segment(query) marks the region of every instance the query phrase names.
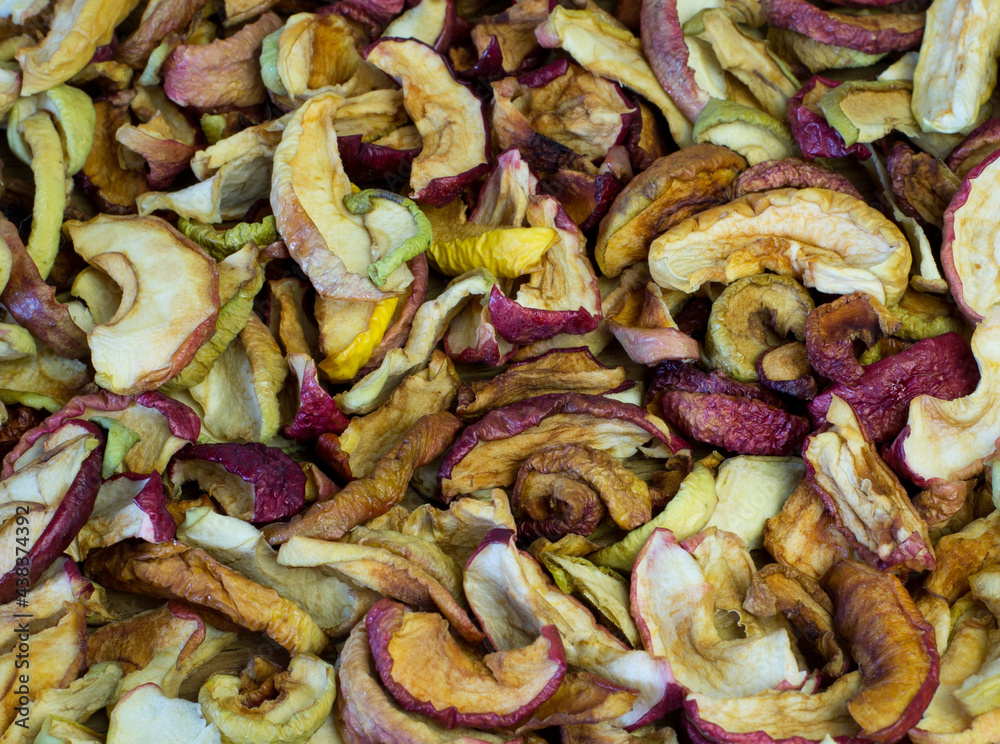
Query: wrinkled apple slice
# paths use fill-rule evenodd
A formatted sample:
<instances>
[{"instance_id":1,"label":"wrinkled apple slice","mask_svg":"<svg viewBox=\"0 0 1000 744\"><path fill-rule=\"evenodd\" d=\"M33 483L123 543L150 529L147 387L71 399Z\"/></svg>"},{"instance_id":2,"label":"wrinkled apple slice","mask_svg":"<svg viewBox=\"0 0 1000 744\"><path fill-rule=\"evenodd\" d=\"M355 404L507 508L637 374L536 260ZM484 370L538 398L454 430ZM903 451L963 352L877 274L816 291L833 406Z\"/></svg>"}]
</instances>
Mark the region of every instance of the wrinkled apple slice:
<instances>
[{"instance_id":1,"label":"wrinkled apple slice","mask_svg":"<svg viewBox=\"0 0 1000 744\"><path fill-rule=\"evenodd\" d=\"M486 728L515 726L528 717L556 692L566 672L566 661L560 636L553 626L544 626L538 639L526 647L499 651L481 658L469 654L449 635L447 621L435 613L411 612L397 602L382 599L367 613L366 624L375 665L384 684L406 710L427 715L450 728L465 726Z\"/></svg>"},{"instance_id":2,"label":"wrinkled apple slice","mask_svg":"<svg viewBox=\"0 0 1000 744\"><path fill-rule=\"evenodd\" d=\"M852 14L844 12L823 10L803 0L765 0L763 7L768 22L775 26L797 31L823 43L842 46L873 54L910 49L920 43L923 34L925 19L923 13L886 13Z\"/></svg>"},{"instance_id":3,"label":"wrinkled apple slice","mask_svg":"<svg viewBox=\"0 0 1000 744\"><path fill-rule=\"evenodd\" d=\"M446 454L438 472L443 495L447 499L482 488L509 485L515 481L517 470L525 455L555 444L572 443L594 446L618 457L627 456L651 439L656 439L676 451L684 446L681 440L659 419L635 405L597 396L568 393L540 396L515 403L493 411L465 429Z\"/></svg>"},{"instance_id":4,"label":"wrinkled apple slice","mask_svg":"<svg viewBox=\"0 0 1000 744\"><path fill-rule=\"evenodd\" d=\"M223 744L218 727L206 721L198 704L188 700L167 697L157 685L149 683L135 688L124 696L111 712L107 736L107 744L139 744L147 739L150 731L157 731L158 740L164 744Z\"/></svg>"},{"instance_id":5,"label":"wrinkled apple slice","mask_svg":"<svg viewBox=\"0 0 1000 744\"><path fill-rule=\"evenodd\" d=\"M961 2L938 3L928 8L923 40L914 75L913 113L924 131L952 133L970 129L976 122L980 107L988 100L997 79L996 57L1000 40L997 30L998 19L993 12L994 8L988 3L967 5Z\"/></svg>"},{"instance_id":6,"label":"wrinkled apple slice","mask_svg":"<svg viewBox=\"0 0 1000 744\"><path fill-rule=\"evenodd\" d=\"M994 225L991 220L976 219L974 215L988 214L995 206L995 185L1000 175L1000 153L994 153L968 172L959 189L945 211L941 255L942 266L953 296L966 318L973 324L980 322L994 304L1000 301L1000 263L991 249L994 236Z\"/></svg>"},{"instance_id":7,"label":"wrinkled apple slice","mask_svg":"<svg viewBox=\"0 0 1000 744\"><path fill-rule=\"evenodd\" d=\"M834 395L827 413L828 427L810 436L803 450L807 474L825 504L837 521L837 526L860 555L881 570L893 570L897 565L918 571L935 567L934 555L926 528L898 478L878 455L871 441L867 439L848 403Z\"/></svg>"},{"instance_id":8,"label":"wrinkled apple slice","mask_svg":"<svg viewBox=\"0 0 1000 744\"><path fill-rule=\"evenodd\" d=\"M33 617L29 619L29 625L54 624L68 611L72 609L74 601L85 602L95 590L94 585L82 576L76 563L67 556L57 558L46 570L35 585L26 591L22 598L31 607ZM17 638L17 627L21 618L16 617L19 613L23 614L23 607L19 609L17 600L0 605L0 648L8 648Z\"/></svg>"},{"instance_id":9,"label":"wrinkled apple slice","mask_svg":"<svg viewBox=\"0 0 1000 744\"><path fill-rule=\"evenodd\" d=\"M176 532L176 525L167 507L164 490L158 473L147 475L127 473L116 475L104 481L98 492L92 513L75 538L74 544L68 548L77 560L83 560L90 550L110 545L129 538L138 538L153 543L172 540Z\"/></svg>"},{"instance_id":10,"label":"wrinkled apple slice","mask_svg":"<svg viewBox=\"0 0 1000 744\"><path fill-rule=\"evenodd\" d=\"M756 456L740 456L725 459L719 466L715 485L718 501L716 508L706 526L718 528L735 534L742 538L749 549L762 548L765 521L778 514L804 473L804 466L800 458Z\"/></svg>"},{"instance_id":11,"label":"wrinkled apple slice","mask_svg":"<svg viewBox=\"0 0 1000 744\"><path fill-rule=\"evenodd\" d=\"M663 87L690 121L695 121L711 97L699 84L697 72L690 63L688 41L681 26L690 19L691 11L695 6L671 0L658 0L643 3L640 18L642 45L653 71ZM705 7L716 6L713 2Z\"/></svg>"},{"instance_id":12,"label":"wrinkled apple slice","mask_svg":"<svg viewBox=\"0 0 1000 744\"><path fill-rule=\"evenodd\" d=\"M137 4L131 0L116 0L112 2L101 0L76 0L56 7L49 32L43 40L32 46L24 46L15 53L23 71L21 95L26 96L47 90L70 79L87 65L97 48L111 41L115 27L125 19Z\"/></svg>"},{"instance_id":13,"label":"wrinkled apple slice","mask_svg":"<svg viewBox=\"0 0 1000 744\"><path fill-rule=\"evenodd\" d=\"M742 171L729 189L729 198L738 198L749 193L787 187L801 188L816 187L838 191L859 198L863 198L849 179L820 165L797 158L785 158L761 163Z\"/></svg>"},{"instance_id":14,"label":"wrinkled apple slice","mask_svg":"<svg viewBox=\"0 0 1000 744\"><path fill-rule=\"evenodd\" d=\"M280 592L308 612L325 631L333 636L343 634L359 619L371 602L364 590L354 588L331 576L309 569L282 566L278 563L277 552L269 546L260 531L242 520L217 514L206 507L188 510L180 530L182 539L194 547L203 549L216 560L252 580Z\"/></svg>"},{"instance_id":15,"label":"wrinkled apple slice","mask_svg":"<svg viewBox=\"0 0 1000 744\"><path fill-rule=\"evenodd\" d=\"M595 74L613 80L645 97L662 111L675 141L682 147L691 144L691 123L662 87L643 52L642 42L610 15L596 5L580 10L556 6L545 22L536 29L535 36L544 48L562 48L586 69Z\"/></svg>"},{"instance_id":16,"label":"wrinkled apple slice","mask_svg":"<svg viewBox=\"0 0 1000 744\"><path fill-rule=\"evenodd\" d=\"M92 511L99 487L104 443L97 427L92 424L78 424L74 422L65 426L60 434L61 440L46 452L37 452L35 458L16 473L0 481L0 532L3 548L0 558L0 602L10 602L20 590L35 584L45 571L69 545Z\"/></svg>"},{"instance_id":17,"label":"wrinkled apple slice","mask_svg":"<svg viewBox=\"0 0 1000 744\"><path fill-rule=\"evenodd\" d=\"M320 294L328 298L363 300L382 300L386 295L368 278L368 267L373 262L372 241L360 215L353 215L342 200L351 193L351 184L343 168L331 119L342 99L332 92L313 97L291 115L275 153L270 196L279 232L288 246L290 253ZM399 293L408 282L409 271L403 265L387 278L383 288L386 292Z\"/></svg>"},{"instance_id":18,"label":"wrinkled apple slice","mask_svg":"<svg viewBox=\"0 0 1000 744\"><path fill-rule=\"evenodd\" d=\"M365 622L356 623L339 656L337 710L341 731L348 742L384 741L415 744L516 744L518 740L505 735L465 728L448 729L429 719L403 710L395 700L380 684Z\"/></svg>"},{"instance_id":19,"label":"wrinkled apple slice","mask_svg":"<svg viewBox=\"0 0 1000 744\"><path fill-rule=\"evenodd\" d=\"M239 677L227 674L215 674L199 690L198 701L206 720L218 727L225 741L261 740L286 744L306 744L320 727L332 709L337 689L334 669L332 665L310 654L300 654L292 657L286 671L276 672L257 681L245 672Z\"/></svg>"},{"instance_id":20,"label":"wrinkled apple slice","mask_svg":"<svg viewBox=\"0 0 1000 744\"><path fill-rule=\"evenodd\" d=\"M833 158L852 154L863 160L871 157L871 151L863 145L854 144L849 147L844 143L843 138L827 121L818 105L819 101L825 93L842 83L818 76L814 76L789 100L788 107L789 124L797 144L806 158L828 157Z\"/></svg>"},{"instance_id":21,"label":"wrinkled apple slice","mask_svg":"<svg viewBox=\"0 0 1000 744\"><path fill-rule=\"evenodd\" d=\"M213 261L197 246L160 219L153 217L118 217L102 215L86 223L71 221L65 225L77 253L94 266L108 274L123 291L123 299L115 315L108 323L96 326L88 336L98 384L122 394L138 393L158 387L180 371L213 332L219 308L218 274Z\"/></svg>"},{"instance_id":22,"label":"wrinkled apple slice","mask_svg":"<svg viewBox=\"0 0 1000 744\"><path fill-rule=\"evenodd\" d=\"M703 209L721 203L724 192L746 165L742 157L725 148L708 144L689 146L658 160L628 183L612 204L608 214L602 219L595 246L595 256L601 271L608 276L618 276L625 267L646 257L649 244L660 232Z\"/></svg>"},{"instance_id":23,"label":"wrinkled apple slice","mask_svg":"<svg viewBox=\"0 0 1000 744\"><path fill-rule=\"evenodd\" d=\"M382 35L388 38L415 39L433 48L439 52L444 53L450 45L455 23L455 6L452 0L423 0L397 17L383 30Z\"/></svg>"},{"instance_id":24,"label":"wrinkled apple slice","mask_svg":"<svg viewBox=\"0 0 1000 744\"><path fill-rule=\"evenodd\" d=\"M200 488L220 503L227 514L255 523L269 522L286 518L300 510L304 502L305 476L297 464L279 449L255 443L247 444L223 443L191 446L180 451L174 456L169 472L170 480L178 486L189 481L197 481Z\"/></svg>"},{"instance_id":25,"label":"wrinkled apple slice","mask_svg":"<svg viewBox=\"0 0 1000 744\"><path fill-rule=\"evenodd\" d=\"M12 726L3 737L4 744L26 744L32 741L42 744L46 741L41 734L46 720L56 717L64 724L76 723L87 720L95 713L112 701L115 691L122 678L122 668L116 663L103 663L90 666L86 674L63 687L51 687L43 691L32 704L26 727ZM76 744L77 740L73 739L71 744Z\"/></svg>"},{"instance_id":26,"label":"wrinkled apple slice","mask_svg":"<svg viewBox=\"0 0 1000 744\"><path fill-rule=\"evenodd\" d=\"M751 166L773 159L787 158L795 154L793 135L783 122L753 106L727 100L713 98L702 111L693 129L693 140L698 143L710 143L731 148L747 159Z\"/></svg>"},{"instance_id":27,"label":"wrinkled apple slice","mask_svg":"<svg viewBox=\"0 0 1000 744\"><path fill-rule=\"evenodd\" d=\"M994 513L971 522L959 531L941 538L938 543L940 555L940 560L935 570L928 575L924 582L925 589L932 594L944 598L951 606L970 590L970 577L990 567L1000 549L1000 513Z\"/></svg>"},{"instance_id":28,"label":"wrinkled apple slice","mask_svg":"<svg viewBox=\"0 0 1000 744\"><path fill-rule=\"evenodd\" d=\"M964 178L970 171L988 157L997 149L1000 138L1000 119L992 118L982 124L974 130L948 155L946 164L960 179Z\"/></svg>"},{"instance_id":29,"label":"wrinkled apple slice","mask_svg":"<svg viewBox=\"0 0 1000 744\"><path fill-rule=\"evenodd\" d=\"M697 562L666 529L657 529L652 534L637 558L632 577L632 611L646 647L650 653L668 658L679 683L692 692L715 697L743 697L781 686L798 687L806 680L806 672L799 669L789 633L783 629L759 637L723 641L712 618L715 610L714 589L707 581Z\"/></svg>"},{"instance_id":30,"label":"wrinkled apple slice","mask_svg":"<svg viewBox=\"0 0 1000 744\"><path fill-rule=\"evenodd\" d=\"M863 367L861 377L852 384L837 383L830 386L809 403L808 410L815 426L821 425L834 395L846 401L854 411L865 434L875 443L881 444L895 437L904 428L911 401L922 395L928 395L941 400L950 400L971 394L979 380L979 372L967 341L954 332L919 341L909 348Z\"/></svg>"},{"instance_id":31,"label":"wrinkled apple slice","mask_svg":"<svg viewBox=\"0 0 1000 744\"><path fill-rule=\"evenodd\" d=\"M825 189L811 188L803 189L780 189L748 195L723 206L712 208L673 227L652 242L649 254L650 272L659 285L691 293L707 281L731 282L766 268L800 278L805 285L826 293L839 294L860 289L890 305L898 301L906 287L911 263L910 245L896 226L878 212L852 196Z\"/></svg>"},{"instance_id":32,"label":"wrinkled apple slice","mask_svg":"<svg viewBox=\"0 0 1000 744\"><path fill-rule=\"evenodd\" d=\"M901 323L878 301L860 292L855 292L840 297L832 302L821 305L810 312L805 325L805 336L809 363L819 374L836 382L850 385L858 382L864 373L862 366L855 358L855 347L863 345L866 349L873 347L878 341L897 332Z\"/></svg>"},{"instance_id":33,"label":"wrinkled apple slice","mask_svg":"<svg viewBox=\"0 0 1000 744\"><path fill-rule=\"evenodd\" d=\"M444 58L427 45L415 40L383 39L368 50L366 60L397 80L402 85L404 106L417 128L423 140L423 149L413 162L410 179L413 198L437 206L443 206L456 197L461 187L487 172L489 140L481 101L455 79Z\"/></svg>"},{"instance_id":34,"label":"wrinkled apple slice","mask_svg":"<svg viewBox=\"0 0 1000 744\"><path fill-rule=\"evenodd\" d=\"M665 659L640 651L627 650L609 631L597 624L593 616L582 604L555 588L542 569L531 557L515 548L515 534L507 530L496 530L488 535L466 566L464 588L470 606L496 649L507 650L527 646L539 636L545 626L554 624L563 640L567 663L639 691L640 695L629 713L615 720L619 725L634 728L656 719L679 704L680 690Z\"/></svg>"},{"instance_id":35,"label":"wrinkled apple slice","mask_svg":"<svg viewBox=\"0 0 1000 744\"><path fill-rule=\"evenodd\" d=\"M220 613L236 624L253 631L265 633L292 653L321 651L327 644L326 637L314 620L293 602L214 560L206 552L175 540L169 543L132 545L124 542L92 553L84 563L84 573L95 577L102 586L169 599L181 599Z\"/></svg>"},{"instance_id":36,"label":"wrinkled apple slice","mask_svg":"<svg viewBox=\"0 0 1000 744\"><path fill-rule=\"evenodd\" d=\"M928 395L920 396L911 401L906 427L893 442L889 455L890 462L920 485L927 485L935 479L946 481L954 480L966 472L977 472L983 460L994 452L1000 433L1000 398L993 392L1000 379L1000 308L995 306L976 328L971 341L972 351L978 364L981 377L978 387L970 395L950 401L943 401Z\"/></svg>"},{"instance_id":37,"label":"wrinkled apple slice","mask_svg":"<svg viewBox=\"0 0 1000 744\"><path fill-rule=\"evenodd\" d=\"M895 742L917 723L930 702L938 683L939 660L933 628L927 623L898 578L857 562L839 561L824 579L836 606L835 625L839 635L845 639L862 673L861 690L848 703L848 709L861 728L863 737L878 742Z\"/></svg>"}]
</instances>

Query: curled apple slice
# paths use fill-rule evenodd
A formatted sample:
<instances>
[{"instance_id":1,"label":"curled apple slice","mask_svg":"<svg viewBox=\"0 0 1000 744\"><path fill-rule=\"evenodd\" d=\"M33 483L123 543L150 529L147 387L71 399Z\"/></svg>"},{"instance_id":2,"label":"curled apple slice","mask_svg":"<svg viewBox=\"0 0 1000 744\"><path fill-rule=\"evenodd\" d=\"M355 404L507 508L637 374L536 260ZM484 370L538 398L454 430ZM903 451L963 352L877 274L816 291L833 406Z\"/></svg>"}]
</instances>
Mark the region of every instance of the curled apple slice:
<instances>
[{"instance_id":1,"label":"curled apple slice","mask_svg":"<svg viewBox=\"0 0 1000 744\"><path fill-rule=\"evenodd\" d=\"M757 694L776 687L798 687L806 680L806 673L799 669L790 635L784 628L761 636L724 641L720 636L713 619L715 608L715 590L706 578L694 557L680 545L668 529L656 529L640 552L633 570L631 596L633 613L645 646L651 654L667 657L679 683L692 692L718 697L741 697Z\"/></svg>"},{"instance_id":2,"label":"curled apple slice","mask_svg":"<svg viewBox=\"0 0 1000 744\"><path fill-rule=\"evenodd\" d=\"M410 178L413 198L441 207L452 200L463 186L484 174L488 169L489 139L481 101L467 88L456 80L444 58L432 48L414 39L382 39L368 51L367 60L397 80L402 85L404 107L416 126L423 140L423 149L413 162Z\"/></svg>"},{"instance_id":3,"label":"curled apple slice","mask_svg":"<svg viewBox=\"0 0 1000 744\"><path fill-rule=\"evenodd\" d=\"M155 217L120 217L100 215L89 222L70 221L65 226L77 253L94 266L107 273L123 291L122 301L113 317L106 323L97 325L88 336L97 384L120 394L140 393L158 387L174 376L189 363L201 345L213 334L220 305L218 278L215 262L198 247L163 220Z\"/></svg>"},{"instance_id":4,"label":"curled apple slice","mask_svg":"<svg viewBox=\"0 0 1000 744\"><path fill-rule=\"evenodd\" d=\"M472 726L485 728L515 726L529 716L558 689L566 672L566 661L561 638L553 625L545 626L536 640L527 646L496 652L480 659L466 652L448 632L447 620L435 613L409 611L401 604L383 598L368 612L366 623L375 664L383 683L407 710L427 715L449 727Z\"/></svg>"},{"instance_id":5,"label":"curled apple slice","mask_svg":"<svg viewBox=\"0 0 1000 744\"><path fill-rule=\"evenodd\" d=\"M836 606L835 626L838 634L846 640L862 674L861 691L847 703L848 711L861 727L863 737L878 742L896 742L920 720L938 685L939 657L933 628L928 624L897 577L854 561L839 561L827 575L825 580Z\"/></svg>"}]
</instances>

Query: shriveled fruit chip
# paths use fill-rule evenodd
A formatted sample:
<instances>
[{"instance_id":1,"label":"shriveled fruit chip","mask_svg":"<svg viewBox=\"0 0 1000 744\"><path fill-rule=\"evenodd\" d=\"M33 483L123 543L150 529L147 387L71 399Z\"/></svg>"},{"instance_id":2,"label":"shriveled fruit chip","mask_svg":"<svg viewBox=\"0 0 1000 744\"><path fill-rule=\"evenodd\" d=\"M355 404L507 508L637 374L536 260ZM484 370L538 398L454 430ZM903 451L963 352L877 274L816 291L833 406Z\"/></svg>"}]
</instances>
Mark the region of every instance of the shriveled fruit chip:
<instances>
[{"instance_id":1,"label":"shriveled fruit chip","mask_svg":"<svg viewBox=\"0 0 1000 744\"><path fill-rule=\"evenodd\" d=\"M596 260L602 272L609 276L616 276L627 266L645 257L649 242L660 232L706 207L722 202L722 193L745 166L745 161L733 152L715 145L695 145L659 159L632 180L615 199L608 214L602 219L595 247Z\"/></svg>"},{"instance_id":2,"label":"shriveled fruit chip","mask_svg":"<svg viewBox=\"0 0 1000 744\"><path fill-rule=\"evenodd\" d=\"M204 551L174 540L170 543L137 546L121 543L91 554L84 565L85 573L95 577L103 586L165 598L183 599L221 614L233 622L247 629L265 633L292 653L321 651L327 644L326 637L312 618L291 601L214 560Z\"/></svg>"},{"instance_id":3,"label":"shriveled fruit chip","mask_svg":"<svg viewBox=\"0 0 1000 744\"><path fill-rule=\"evenodd\" d=\"M632 579L632 611L646 647L651 653L668 658L679 682L691 691L717 697L744 697L778 686L797 687L805 681L806 673L800 670L793 651L792 640L784 628L763 636L726 641L721 639L712 618L714 611L714 589L706 580L695 559L679 545L668 529L657 529L652 534L637 558Z\"/></svg>"},{"instance_id":4,"label":"shriveled fruit chip","mask_svg":"<svg viewBox=\"0 0 1000 744\"><path fill-rule=\"evenodd\" d=\"M700 143L710 142L716 145L729 147L744 157L751 166L770 159L786 158L795 155L793 135L783 122L756 108L736 102L713 98L700 114L693 130L694 141Z\"/></svg>"},{"instance_id":5,"label":"shriveled fruit chip","mask_svg":"<svg viewBox=\"0 0 1000 744\"><path fill-rule=\"evenodd\" d=\"M99 489L92 512L68 549L78 561L84 559L90 550L110 545L129 538L139 538L152 543L172 540L176 532L176 524L167 508L164 490L158 473L154 472L148 476L131 473L123 473L106 479Z\"/></svg>"},{"instance_id":6,"label":"shriveled fruit chip","mask_svg":"<svg viewBox=\"0 0 1000 744\"><path fill-rule=\"evenodd\" d=\"M184 367L213 332L219 308L218 274L213 261L197 246L160 219L153 217L117 217L102 215L86 223L71 221L65 226L78 254L113 278L123 292L121 304L110 322L95 327L88 337L98 383L118 393L129 394L154 389L168 380Z\"/></svg>"},{"instance_id":7,"label":"shriveled fruit chip","mask_svg":"<svg viewBox=\"0 0 1000 744\"><path fill-rule=\"evenodd\" d=\"M198 702L207 721L216 726L228 742L260 737L279 744L306 744L320 727L332 708L336 694L336 680L334 667L309 653L292 656L287 669L259 680L259 687L245 675L216 674L208 679L198 692Z\"/></svg>"},{"instance_id":8,"label":"shriveled fruit chip","mask_svg":"<svg viewBox=\"0 0 1000 744\"><path fill-rule=\"evenodd\" d=\"M924 36L914 76L913 113L923 130L951 133L966 130L975 124L980 107L987 101L996 83L997 72L995 59L1000 38L997 32L996 8L990 3L967 5L960 3L941 3L928 8Z\"/></svg>"},{"instance_id":9,"label":"shriveled fruit chip","mask_svg":"<svg viewBox=\"0 0 1000 744\"><path fill-rule=\"evenodd\" d=\"M499 278L515 279L538 268L543 256L559 240L555 229L544 227L509 227L486 231L474 238L461 238L453 240L435 240L430 246L429 257L436 269L448 276L456 276L483 266Z\"/></svg>"},{"instance_id":10,"label":"shriveled fruit chip","mask_svg":"<svg viewBox=\"0 0 1000 744\"><path fill-rule=\"evenodd\" d=\"M768 22L775 26L798 31L824 43L840 45L874 54L892 51L902 51L914 47L921 42L925 21L923 13L895 13L851 14L840 11L826 11L812 5L805 0L765 0L762 6Z\"/></svg>"},{"instance_id":11,"label":"shriveled fruit chip","mask_svg":"<svg viewBox=\"0 0 1000 744\"><path fill-rule=\"evenodd\" d=\"M218 727L205 721L198 704L184 699L168 697L156 684L148 683L137 687L127 693L113 710L110 717L107 739L109 744L137 744L147 736L150 730L155 730L163 744L221 744L222 740Z\"/></svg>"},{"instance_id":12,"label":"shriveled fruit chip","mask_svg":"<svg viewBox=\"0 0 1000 744\"><path fill-rule=\"evenodd\" d=\"M860 364L855 358L854 345L874 346L879 340L896 332L901 324L879 301L858 291L840 297L832 302L821 305L810 312L805 325L805 337L810 365L820 374L842 384L850 385L856 383L865 374Z\"/></svg>"},{"instance_id":13,"label":"shriveled fruit chip","mask_svg":"<svg viewBox=\"0 0 1000 744\"><path fill-rule=\"evenodd\" d=\"M427 715L449 727L474 726L485 728L515 726L529 716L556 692L566 674L566 661L560 637L554 626L544 626L538 639L524 648L499 651L482 658L470 655L449 635L447 622L439 614L411 612L399 603L383 600L372 607L366 618L369 640L376 667L383 682L405 709Z\"/></svg>"},{"instance_id":14,"label":"shriveled fruit chip","mask_svg":"<svg viewBox=\"0 0 1000 744\"><path fill-rule=\"evenodd\" d=\"M861 556L881 570L892 570L897 566L921 570L935 567L934 556L926 526L917 513L898 478L878 455L871 441L865 437L850 406L840 398L833 397L827 415L828 428L810 436L803 450L808 477L837 521L837 526Z\"/></svg>"},{"instance_id":15,"label":"shriveled fruit chip","mask_svg":"<svg viewBox=\"0 0 1000 744\"><path fill-rule=\"evenodd\" d=\"M530 644L546 625L555 625L563 641L567 663L626 686L639 690L640 694L629 713L615 720L620 725L633 729L655 719L679 704L679 688L666 661L645 652L628 650L608 631L596 623L592 614L576 600L564 594L552 585L539 565L528 555L517 550L512 531L498 530L488 535L466 566L464 585L469 604L494 646L500 649L518 648Z\"/></svg>"},{"instance_id":16,"label":"shriveled fruit chip","mask_svg":"<svg viewBox=\"0 0 1000 744\"><path fill-rule=\"evenodd\" d=\"M487 153L489 143L481 101L469 90L456 81L444 58L427 45L415 40L386 40L375 43L367 52L367 60L400 82L403 88L403 103L423 139L423 149L413 162L410 178L414 198L438 206L449 203L464 185L474 180L488 170Z\"/></svg>"},{"instance_id":17,"label":"shriveled fruit chip","mask_svg":"<svg viewBox=\"0 0 1000 744\"><path fill-rule=\"evenodd\" d=\"M748 195L723 206L712 208L670 229L651 243L649 256L651 276L662 286L692 292L707 281L731 282L767 268L798 277L809 287L833 294L861 289L889 305L898 301L906 287L911 261L910 247L900 230L874 209L854 197L824 189L780 189Z\"/></svg>"},{"instance_id":18,"label":"shriveled fruit chip","mask_svg":"<svg viewBox=\"0 0 1000 744\"><path fill-rule=\"evenodd\" d=\"M847 643L862 673L861 690L848 703L848 710L861 727L863 737L879 742L894 742L918 722L929 703L938 684L939 662L934 633L897 577L856 562L839 561L825 578L836 608L835 627Z\"/></svg>"},{"instance_id":19,"label":"shriveled fruit chip","mask_svg":"<svg viewBox=\"0 0 1000 744\"><path fill-rule=\"evenodd\" d=\"M952 605L969 590L970 578L995 563L1000 552L1000 516L991 515L974 520L959 531L941 538L938 543L939 562L935 570L926 577L924 584L927 591L934 595L942 597Z\"/></svg>"}]
</instances>

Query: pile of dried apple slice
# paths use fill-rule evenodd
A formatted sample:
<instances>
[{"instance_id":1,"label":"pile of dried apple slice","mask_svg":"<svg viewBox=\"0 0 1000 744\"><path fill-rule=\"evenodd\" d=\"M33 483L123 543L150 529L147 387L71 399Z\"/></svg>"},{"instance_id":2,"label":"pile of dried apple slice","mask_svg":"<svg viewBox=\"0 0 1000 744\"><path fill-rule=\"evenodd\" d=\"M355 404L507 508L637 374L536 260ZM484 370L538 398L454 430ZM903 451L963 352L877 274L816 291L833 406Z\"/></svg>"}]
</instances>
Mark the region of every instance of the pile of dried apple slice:
<instances>
[{"instance_id":1,"label":"pile of dried apple slice","mask_svg":"<svg viewBox=\"0 0 1000 744\"><path fill-rule=\"evenodd\" d=\"M0 744L541 744L863 744L989 744L1000 740L1000 203L1000 3L990 0L495 0L12 0L0 4L0 122L6 130L0 197Z\"/></svg>"}]
</instances>

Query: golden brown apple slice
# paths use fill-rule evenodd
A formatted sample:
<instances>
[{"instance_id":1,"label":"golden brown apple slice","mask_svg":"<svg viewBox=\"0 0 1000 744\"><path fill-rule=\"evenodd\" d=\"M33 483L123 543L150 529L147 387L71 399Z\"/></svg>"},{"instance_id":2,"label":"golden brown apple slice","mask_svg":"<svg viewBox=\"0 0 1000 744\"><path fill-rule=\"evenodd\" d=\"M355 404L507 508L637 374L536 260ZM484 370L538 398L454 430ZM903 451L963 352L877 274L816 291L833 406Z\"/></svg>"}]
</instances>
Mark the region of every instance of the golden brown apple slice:
<instances>
[{"instance_id":1,"label":"golden brown apple slice","mask_svg":"<svg viewBox=\"0 0 1000 744\"><path fill-rule=\"evenodd\" d=\"M213 334L220 305L218 278L215 262L197 245L183 236L163 220L155 217L119 217L100 215L89 222L69 221L66 228L78 254L111 277L122 290L122 300L115 315L106 323L97 325L88 336L97 384L118 393L133 394L154 389L174 376L189 363L201 345Z\"/></svg>"}]
</instances>

